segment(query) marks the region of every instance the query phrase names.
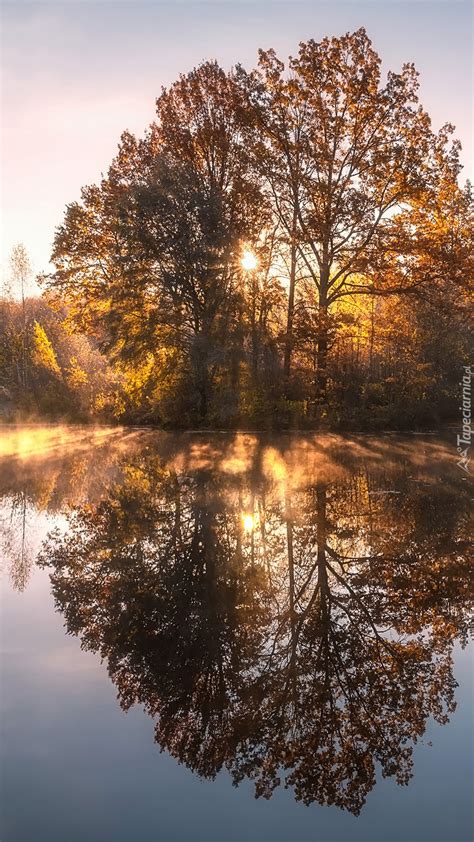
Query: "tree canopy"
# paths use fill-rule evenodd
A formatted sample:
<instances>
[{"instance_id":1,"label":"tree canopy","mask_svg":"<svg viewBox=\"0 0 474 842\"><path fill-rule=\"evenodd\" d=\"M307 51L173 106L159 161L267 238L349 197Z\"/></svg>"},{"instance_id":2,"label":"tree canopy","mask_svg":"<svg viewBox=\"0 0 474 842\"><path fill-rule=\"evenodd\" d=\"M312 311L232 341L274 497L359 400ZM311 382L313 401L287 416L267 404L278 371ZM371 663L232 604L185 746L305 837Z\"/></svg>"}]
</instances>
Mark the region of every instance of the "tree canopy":
<instances>
[{"instance_id":1,"label":"tree canopy","mask_svg":"<svg viewBox=\"0 0 474 842\"><path fill-rule=\"evenodd\" d=\"M300 43L297 55L284 63L272 49L260 51L257 68L248 72L239 65L227 73L214 61L205 62L162 91L156 102L156 120L141 139L125 131L111 166L99 184L84 187L80 199L68 205L62 225L57 230L52 258L56 270L45 280L51 306L62 307L67 331L84 335L106 359L120 385L102 404L123 418L148 420L171 426L354 426L410 426L449 417L455 411L458 371L469 359L468 298L472 269L472 202L470 184L460 184L460 147L449 122L436 132L418 99L418 75L412 62L382 77L381 61L364 29L341 36ZM26 382L25 322L22 327L23 389Z\"/></svg>"}]
</instances>

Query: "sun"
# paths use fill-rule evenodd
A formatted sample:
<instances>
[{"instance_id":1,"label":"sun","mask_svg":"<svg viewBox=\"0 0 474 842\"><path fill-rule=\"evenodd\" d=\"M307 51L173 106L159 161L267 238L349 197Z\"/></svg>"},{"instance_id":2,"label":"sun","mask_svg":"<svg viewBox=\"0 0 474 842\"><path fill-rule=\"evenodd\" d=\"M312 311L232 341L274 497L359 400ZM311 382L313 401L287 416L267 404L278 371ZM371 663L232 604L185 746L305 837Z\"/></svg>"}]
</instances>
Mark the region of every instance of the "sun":
<instances>
[{"instance_id":1,"label":"sun","mask_svg":"<svg viewBox=\"0 0 474 842\"><path fill-rule=\"evenodd\" d=\"M249 513L243 513L242 516L242 522L243 528L245 532L249 532L253 531L255 524L255 519L253 515Z\"/></svg>"},{"instance_id":2,"label":"sun","mask_svg":"<svg viewBox=\"0 0 474 842\"><path fill-rule=\"evenodd\" d=\"M241 260L241 264L244 270L249 271L256 269L258 262L257 258L255 254L249 250L245 250L243 253L243 256Z\"/></svg>"}]
</instances>

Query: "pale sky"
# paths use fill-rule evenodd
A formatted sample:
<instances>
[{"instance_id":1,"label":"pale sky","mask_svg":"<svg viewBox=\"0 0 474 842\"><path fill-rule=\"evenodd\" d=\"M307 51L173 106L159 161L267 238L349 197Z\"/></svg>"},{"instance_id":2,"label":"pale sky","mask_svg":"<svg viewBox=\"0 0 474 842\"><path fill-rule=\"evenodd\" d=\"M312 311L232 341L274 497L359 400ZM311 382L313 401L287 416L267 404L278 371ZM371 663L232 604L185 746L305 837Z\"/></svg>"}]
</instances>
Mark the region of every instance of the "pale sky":
<instances>
[{"instance_id":1,"label":"pale sky","mask_svg":"<svg viewBox=\"0 0 474 842\"><path fill-rule=\"evenodd\" d=\"M454 123L463 146L464 176L472 178L472 5L462 0L373 0L366 2L320 2L316 0L216 0L196 3L187 0L135 2L131 0L67 0L51 3L2 0L1 110L2 162L2 219L1 272L6 272L12 246L21 240L28 249L36 272L47 270L55 227L61 223L65 204L79 198L80 186L96 182L107 169L115 153L121 132L126 128L140 135L154 118L154 102L162 87L206 59L216 58L226 69L239 61L249 68L255 64L258 47L274 47L282 58L296 53L299 41L331 35L365 27L383 61L383 70L398 70L404 61L414 61L421 75L420 100L430 114L435 128L448 121Z\"/></svg>"}]
</instances>

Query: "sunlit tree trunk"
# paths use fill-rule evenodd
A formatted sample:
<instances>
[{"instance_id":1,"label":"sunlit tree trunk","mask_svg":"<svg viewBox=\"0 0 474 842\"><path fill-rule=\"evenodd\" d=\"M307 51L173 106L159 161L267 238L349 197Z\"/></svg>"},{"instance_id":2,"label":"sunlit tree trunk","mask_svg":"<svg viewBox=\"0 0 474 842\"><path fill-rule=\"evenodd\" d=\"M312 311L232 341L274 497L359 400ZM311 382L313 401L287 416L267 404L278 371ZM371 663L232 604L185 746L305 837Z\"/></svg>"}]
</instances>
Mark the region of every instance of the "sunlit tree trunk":
<instances>
[{"instance_id":1,"label":"sunlit tree trunk","mask_svg":"<svg viewBox=\"0 0 474 842\"><path fill-rule=\"evenodd\" d=\"M316 358L316 377L315 382L316 400L319 407L325 406L327 399L327 362L329 346L328 329L328 298L329 266L325 265L321 270L318 309L318 332Z\"/></svg>"}]
</instances>

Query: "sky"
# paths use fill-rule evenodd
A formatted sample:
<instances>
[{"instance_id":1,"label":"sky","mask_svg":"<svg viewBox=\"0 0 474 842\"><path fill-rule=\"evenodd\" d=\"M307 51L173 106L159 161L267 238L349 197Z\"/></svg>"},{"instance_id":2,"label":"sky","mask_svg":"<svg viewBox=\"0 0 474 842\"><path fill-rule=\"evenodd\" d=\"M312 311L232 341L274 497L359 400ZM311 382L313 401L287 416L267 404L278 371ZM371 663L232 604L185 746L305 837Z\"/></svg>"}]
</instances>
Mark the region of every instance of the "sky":
<instances>
[{"instance_id":1,"label":"sky","mask_svg":"<svg viewBox=\"0 0 474 842\"><path fill-rule=\"evenodd\" d=\"M204 60L216 58L226 70L239 61L248 68L255 64L258 48L274 47L282 58L297 52L298 43L365 27L383 61L383 71L399 69L404 61L413 61L420 73L420 100L430 114L435 129L448 121L456 125L463 148L464 177L473 178L472 99L473 88L472 5L464 0L354 0L348 2L309 0L210 0L203 2L149 0L145 2L130 0L65 0L58 2L3 0L1 36L1 207L2 213L0 273L7 274L12 246L22 241L28 250L35 272L48 271L55 228L61 223L66 204L79 198L81 186L99 181L115 154L121 132L126 129L141 135L154 116L154 103L162 88Z\"/></svg>"}]
</instances>

